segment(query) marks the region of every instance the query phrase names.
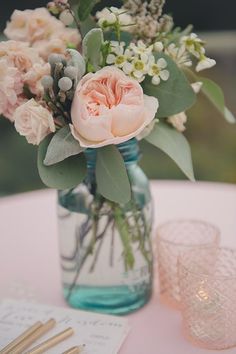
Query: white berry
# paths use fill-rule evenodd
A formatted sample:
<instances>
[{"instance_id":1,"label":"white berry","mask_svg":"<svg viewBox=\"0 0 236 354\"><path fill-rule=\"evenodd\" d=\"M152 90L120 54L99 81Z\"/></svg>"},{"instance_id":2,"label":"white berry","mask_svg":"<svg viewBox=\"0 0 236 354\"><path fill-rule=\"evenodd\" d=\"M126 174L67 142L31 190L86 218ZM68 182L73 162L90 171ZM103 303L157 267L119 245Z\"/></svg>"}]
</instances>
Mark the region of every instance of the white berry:
<instances>
[{"instance_id":1,"label":"white berry","mask_svg":"<svg viewBox=\"0 0 236 354\"><path fill-rule=\"evenodd\" d=\"M69 66L65 68L64 73L65 76L70 78L71 79L76 79L78 75L78 70L77 68L72 66Z\"/></svg>"},{"instance_id":2,"label":"white berry","mask_svg":"<svg viewBox=\"0 0 236 354\"><path fill-rule=\"evenodd\" d=\"M71 89L73 84L72 80L70 78L66 77L62 77L58 82L58 85L61 91L67 91Z\"/></svg>"},{"instance_id":3,"label":"white berry","mask_svg":"<svg viewBox=\"0 0 236 354\"><path fill-rule=\"evenodd\" d=\"M61 63L63 59L62 55L61 55L54 53L50 55L48 59L48 60L50 64L50 65L54 65L58 63Z\"/></svg>"},{"instance_id":4,"label":"white berry","mask_svg":"<svg viewBox=\"0 0 236 354\"><path fill-rule=\"evenodd\" d=\"M45 90L46 89L50 89L48 88L52 87L53 83L53 79L52 77L47 75L48 76L44 76L41 81L41 83Z\"/></svg>"}]
</instances>

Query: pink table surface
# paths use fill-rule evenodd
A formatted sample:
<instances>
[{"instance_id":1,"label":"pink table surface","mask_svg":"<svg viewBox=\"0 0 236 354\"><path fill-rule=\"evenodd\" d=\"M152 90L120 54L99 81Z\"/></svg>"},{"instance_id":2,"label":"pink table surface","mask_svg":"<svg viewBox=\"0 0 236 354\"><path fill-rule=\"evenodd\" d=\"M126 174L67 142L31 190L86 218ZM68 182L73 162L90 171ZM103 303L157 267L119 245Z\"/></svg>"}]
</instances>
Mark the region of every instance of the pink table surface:
<instances>
[{"instance_id":1,"label":"pink table surface","mask_svg":"<svg viewBox=\"0 0 236 354\"><path fill-rule=\"evenodd\" d=\"M59 257L57 238L56 207L56 192L51 190L44 190L4 198L0 198L0 298L8 296L25 297L29 298L32 294L34 299L40 302L55 305L66 306L61 293ZM155 225L170 219L177 218L198 218L212 222L219 226L222 232L222 245L236 247L236 186L223 184L158 181L151 184L155 205ZM174 311L159 302L157 290L151 302L142 309L135 313L128 316L132 329L120 352L122 354L195 354L220 353L217 351L211 351L197 348L184 339L181 329L181 317L179 311ZM228 354L236 354L236 348L223 351Z\"/></svg>"}]
</instances>

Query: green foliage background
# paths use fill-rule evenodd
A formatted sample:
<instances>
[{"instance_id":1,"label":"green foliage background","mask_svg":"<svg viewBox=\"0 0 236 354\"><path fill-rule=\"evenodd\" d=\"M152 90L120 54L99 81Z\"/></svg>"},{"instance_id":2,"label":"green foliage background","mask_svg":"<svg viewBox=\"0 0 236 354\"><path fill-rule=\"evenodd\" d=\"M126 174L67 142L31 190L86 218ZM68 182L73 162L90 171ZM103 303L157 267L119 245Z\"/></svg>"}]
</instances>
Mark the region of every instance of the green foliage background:
<instances>
[{"instance_id":1,"label":"green foliage background","mask_svg":"<svg viewBox=\"0 0 236 354\"><path fill-rule=\"evenodd\" d=\"M187 113L189 117L187 125L186 136L190 142L192 150L195 174L196 180L218 181L223 182L236 183L236 125L231 125L226 122L206 103L200 107L196 105ZM40 188L44 188L37 171L37 160L36 155L37 149L33 146L28 144L25 139L19 136L10 122L0 117L0 195L11 194ZM217 66L211 70L207 72L207 76L217 82L224 90L226 98L226 103L236 116L236 68L235 64L236 60L236 50L227 53L222 50L222 52L212 53L207 53L217 59ZM163 179L185 179L184 175L168 157L144 141L141 145L143 156L141 164L147 174L150 178ZM9 11L10 7L17 8L34 7L40 5L40 1L34 4L30 3L25 0L21 2L20 6L14 1L9 3L9 8L5 12ZM185 24L187 19L191 16L192 7L189 0L184 7L185 11L181 22L181 16L178 24ZM202 22L196 18L195 22L197 27L202 28ZM169 0L169 9L172 2L174 7L174 0ZM223 25L219 17L219 28ZM217 24L212 24L213 28L218 29ZM1 22L4 22L5 18L1 16ZM232 30L236 24L232 22ZM231 8L231 12L234 6L232 1ZM203 4L213 2L209 0ZM177 17L181 15L177 11ZM226 23L228 27L231 22ZM41 4L46 4L42 0ZM226 5L230 8L230 3Z\"/></svg>"}]
</instances>

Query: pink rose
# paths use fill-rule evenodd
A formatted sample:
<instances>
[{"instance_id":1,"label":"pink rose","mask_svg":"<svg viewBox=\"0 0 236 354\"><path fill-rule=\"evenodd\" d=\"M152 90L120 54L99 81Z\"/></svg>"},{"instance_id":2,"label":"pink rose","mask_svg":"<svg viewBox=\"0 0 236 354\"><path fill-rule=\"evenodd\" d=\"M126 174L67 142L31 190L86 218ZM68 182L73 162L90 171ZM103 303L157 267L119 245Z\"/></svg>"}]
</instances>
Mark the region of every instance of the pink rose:
<instances>
[{"instance_id":1,"label":"pink rose","mask_svg":"<svg viewBox=\"0 0 236 354\"><path fill-rule=\"evenodd\" d=\"M50 67L49 63L43 64L35 63L23 77L24 83L28 85L28 87L32 93L38 97L40 97L43 95L44 91L43 87L41 83L42 78L46 75L50 75Z\"/></svg>"},{"instance_id":2,"label":"pink rose","mask_svg":"<svg viewBox=\"0 0 236 354\"><path fill-rule=\"evenodd\" d=\"M34 10L25 10L23 11L15 10L11 17L11 21L7 23L7 26L4 32L8 38L17 41L28 42L31 46L35 47L41 57L46 60L51 53L65 53L68 44L78 47L81 41L81 37L79 33L76 29L67 27L59 20L50 14L46 8L38 8Z\"/></svg>"},{"instance_id":3,"label":"pink rose","mask_svg":"<svg viewBox=\"0 0 236 354\"><path fill-rule=\"evenodd\" d=\"M63 31L55 32L50 39L37 41L32 45L42 58L47 61L50 54L52 53L65 54L68 45L72 45L76 48L78 47L80 42L81 42L81 37L76 29L68 28L64 28Z\"/></svg>"},{"instance_id":4,"label":"pink rose","mask_svg":"<svg viewBox=\"0 0 236 354\"><path fill-rule=\"evenodd\" d=\"M99 70L96 74L89 73L80 81L77 87L72 105L71 114L72 121L71 130L74 137L80 142L81 146L95 148L112 144L119 144L128 140L138 135L154 118L158 108L158 100L154 97L144 95L142 88L137 81L126 76L120 69L110 66Z\"/></svg>"},{"instance_id":5,"label":"pink rose","mask_svg":"<svg viewBox=\"0 0 236 354\"><path fill-rule=\"evenodd\" d=\"M7 28L3 31L7 38L12 39L18 41L27 41L29 40L28 31L28 23L29 19L32 14L32 10L26 10L22 11L18 10L16 10L12 13L11 17L11 21L7 23Z\"/></svg>"},{"instance_id":6,"label":"pink rose","mask_svg":"<svg viewBox=\"0 0 236 354\"><path fill-rule=\"evenodd\" d=\"M43 63L43 61L39 56L36 50L32 48L30 48L28 43L15 41L14 40L10 40L8 41L4 41L0 42L0 59L4 57L6 57L8 61L11 65L15 67L21 72L26 72L36 63Z\"/></svg>"},{"instance_id":7,"label":"pink rose","mask_svg":"<svg viewBox=\"0 0 236 354\"><path fill-rule=\"evenodd\" d=\"M23 93L23 82L22 77L18 69L14 67L11 67L9 61L5 58L0 59L0 114L2 114L9 119L12 120L12 114L14 111L22 101L21 93Z\"/></svg>"},{"instance_id":8,"label":"pink rose","mask_svg":"<svg viewBox=\"0 0 236 354\"><path fill-rule=\"evenodd\" d=\"M59 38L55 38L53 39L36 41L33 45L33 47L44 60L47 61L50 54L52 53L63 54L66 52L66 48L67 48L63 40Z\"/></svg>"},{"instance_id":9,"label":"pink rose","mask_svg":"<svg viewBox=\"0 0 236 354\"><path fill-rule=\"evenodd\" d=\"M51 132L55 132L55 126L54 121L52 115L48 110L38 103L33 99L31 99L17 108L14 113L13 118L15 122L15 127L19 134L26 137L27 141L32 144L37 145Z\"/></svg>"},{"instance_id":10,"label":"pink rose","mask_svg":"<svg viewBox=\"0 0 236 354\"><path fill-rule=\"evenodd\" d=\"M30 19L28 24L29 28L29 36L31 40L31 42L35 42L37 40L46 39L50 38L52 34L64 29L64 26L61 21L56 19L55 17L50 14L46 8L38 8L34 10L33 9L33 13Z\"/></svg>"},{"instance_id":11,"label":"pink rose","mask_svg":"<svg viewBox=\"0 0 236 354\"><path fill-rule=\"evenodd\" d=\"M52 38L60 38L68 47L68 44L72 44L76 47L78 47L81 41L81 37L77 29L65 27L62 31L58 32L55 32L52 36Z\"/></svg>"},{"instance_id":12,"label":"pink rose","mask_svg":"<svg viewBox=\"0 0 236 354\"><path fill-rule=\"evenodd\" d=\"M34 10L26 10L22 11L16 10L13 13L11 17L11 21L7 23L7 26L4 33L9 39L18 40L29 42L32 44L36 41L50 38L52 34L64 29L64 26L61 21L58 20L49 13L46 8L38 8Z\"/></svg>"}]
</instances>

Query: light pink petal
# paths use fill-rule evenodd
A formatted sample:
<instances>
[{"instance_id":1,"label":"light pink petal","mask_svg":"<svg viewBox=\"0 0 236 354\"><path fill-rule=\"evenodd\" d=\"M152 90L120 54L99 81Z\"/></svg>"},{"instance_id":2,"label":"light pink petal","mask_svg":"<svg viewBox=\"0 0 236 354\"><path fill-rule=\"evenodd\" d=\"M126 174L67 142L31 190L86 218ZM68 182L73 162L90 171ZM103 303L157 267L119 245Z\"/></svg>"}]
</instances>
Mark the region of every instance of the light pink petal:
<instances>
[{"instance_id":1,"label":"light pink petal","mask_svg":"<svg viewBox=\"0 0 236 354\"><path fill-rule=\"evenodd\" d=\"M158 99L152 96L144 95L144 104L146 112L146 121L147 125L153 120L157 112L159 105Z\"/></svg>"},{"instance_id":2,"label":"light pink petal","mask_svg":"<svg viewBox=\"0 0 236 354\"><path fill-rule=\"evenodd\" d=\"M131 133L135 131L144 123L145 119L145 111L143 106L138 105L134 106L135 105L129 105L119 104L118 106L114 107L111 109L112 113L112 132L114 136L120 136L118 137L124 136Z\"/></svg>"},{"instance_id":3,"label":"light pink petal","mask_svg":"<svg viewBox=\"0 0 236 354\"><path fill-rule=\"evenodd\" d=\"M108 114L108 116L97 116L99 117L90 116L86 119L81 119L79 123L79 129L80 135L84 137L85 139L90 140L95 142L99 142L102 140L110 139L114 137L113 136L111 132L111 118Z\"/></svg>"}]
</instances>

